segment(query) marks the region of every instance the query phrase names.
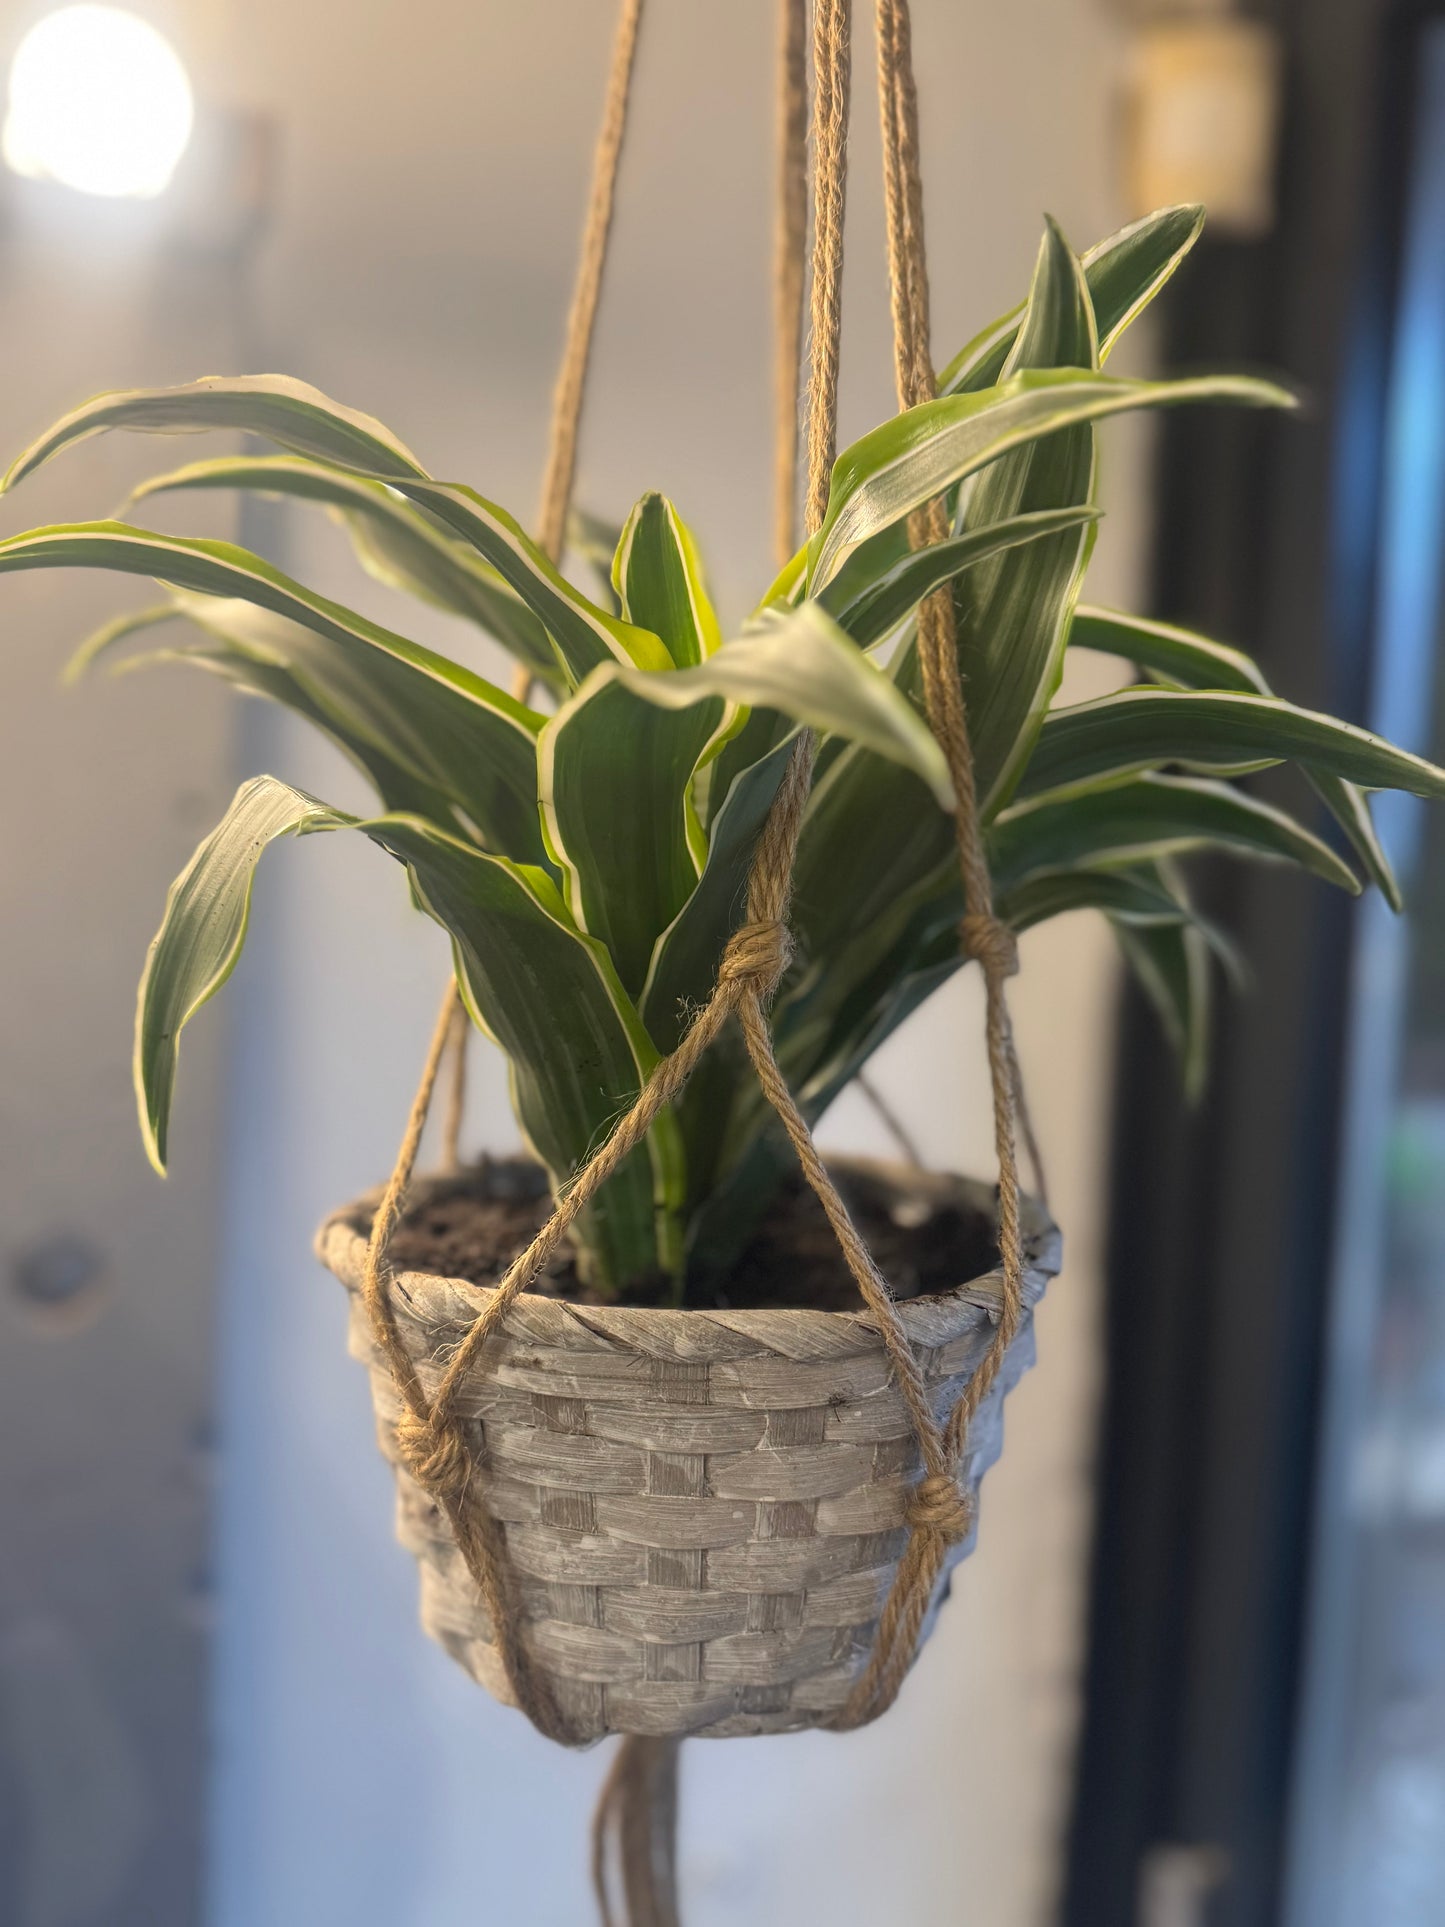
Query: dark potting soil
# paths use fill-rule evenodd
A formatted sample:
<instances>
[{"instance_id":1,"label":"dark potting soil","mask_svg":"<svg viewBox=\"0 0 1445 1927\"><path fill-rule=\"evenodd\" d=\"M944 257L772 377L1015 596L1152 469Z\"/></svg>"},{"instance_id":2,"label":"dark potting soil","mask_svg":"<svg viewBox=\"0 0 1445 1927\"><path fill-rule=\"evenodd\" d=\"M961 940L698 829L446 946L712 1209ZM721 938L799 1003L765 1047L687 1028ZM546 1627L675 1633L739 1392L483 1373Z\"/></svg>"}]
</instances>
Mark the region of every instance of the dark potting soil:
<instances>
[{"instance_id":1,"label":"dark potting soil","mask_svg":"<svg viewBox=\"0 0 1445 1927\"><path fill-rule=\"evenodd\" d=\"M392 1241L391 1258L397 1269L423 1270L480 1284L493 1284L544 1223L552 1206L540 1168L523 1161L487 1160L439 1186L407 1215ZM865 1172L847 1171L838 1177L851 1214L897 1300L946 1291L988 1271L999 1261L993 1222L981 1212L899 1193ZM782 1189L721 1289L687 1302L724 1308L791 1306L833 1311L857 1309L859 1296L819 1203L798 1177ZM532 1291L581 1303L598 1303L598 1295L580 1282L571 1255L564 1252L532 1285ZM643 1280L624 1295L624 1302L648 1306L672 1303L670 1280Z\"/></svg>"}]
</instances>

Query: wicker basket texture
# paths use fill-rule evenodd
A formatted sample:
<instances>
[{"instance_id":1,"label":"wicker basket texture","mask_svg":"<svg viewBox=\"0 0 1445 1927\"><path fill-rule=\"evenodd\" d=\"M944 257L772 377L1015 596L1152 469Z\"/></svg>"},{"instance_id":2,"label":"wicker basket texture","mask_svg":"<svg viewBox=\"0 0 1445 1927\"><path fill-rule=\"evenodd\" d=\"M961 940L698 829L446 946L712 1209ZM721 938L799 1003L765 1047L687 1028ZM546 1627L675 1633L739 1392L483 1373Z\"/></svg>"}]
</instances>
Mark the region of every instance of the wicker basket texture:
<instances>
[{"instance_id":1,"label":"wicker basket texture","mask_svg":"<svg viewBox=\"0 0 1445 1927\"><path fill-rule=\"evenodd\" d=\"M865 1312L792 1309L682 1310L587 1306L530 1294L520 1297L486 1350L462 1408L471 1431L476 1500L501 1522L530 1650L579 1735L750 1736L826 1725L847 1699L903 1546L909 1485L919 1477L918 1452L878 1334ZM398 1537L419 1562L423 1627L489 1692L511 1701L486 1614L440 1512L399 1463L394 1430L401 1408L391 1373L373 1343L359 1293L373 1195L334 1214L317 1236L318 1255L351 1293L350 1349L370 1370L381 1448L396 1468ZM997 1271L899 1307L942 1419L985 1352L1001 1299ZM1000 1376L973 1425L961 1478L972 1496L1001 1449L1003 1399L1033 1360L1032 1309L1059 1265L1059 1235L1040 1207L1025 1201L1027 1313ZM487 1293L481 1286L407 1270L394 1283L399 1326L428 1395ZM992 1189L972 1181L868 1164L915 1217L945 1203L992 1213ZM973 1536L952 1551L932 1611Z\"/></svg>"}]
</instances>

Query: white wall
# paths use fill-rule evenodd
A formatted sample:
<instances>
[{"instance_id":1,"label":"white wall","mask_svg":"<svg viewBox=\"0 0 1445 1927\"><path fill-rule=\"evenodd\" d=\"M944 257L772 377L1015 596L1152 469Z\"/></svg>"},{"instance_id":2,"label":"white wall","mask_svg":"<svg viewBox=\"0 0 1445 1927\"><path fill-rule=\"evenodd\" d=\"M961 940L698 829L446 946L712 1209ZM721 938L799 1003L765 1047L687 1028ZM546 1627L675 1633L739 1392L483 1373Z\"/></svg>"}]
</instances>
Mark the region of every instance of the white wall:
<instances>
[{"instance_id":1,"label":"white wall","mask_svg":"<svg viewBox=\"0 0 1445 1927\"><path fill-rule=\"evenodd\" d=\"M374 1452L362 1374L344 1358L341 1294L307 1254L314 1222L388 1168L447 964L439 934L410 915L390 868L366 847L318 838L276 852L257 892L252 949L232 989L232 1173L223 1319L224 1474L212 1927L575 1923L585 1917L583 1827L604 1758L562 1755L483 1697L416 1631L412 1568L390 1539L389 1478ZM1067 1273L1039 1318L1041 1366L1011 1403L1008 1453L986 1489L981 1544L895 1712L863 1735L692 1746L685 1762L684 1865L692 1924L966 1920L970 1927L1031 1927L1050 1918L1066 1806L1086 1541L1112 965L1103 931L1072 920L1028 939L1016 998L1025 1060L1067 1242ZM390 422L437 473L469 480L526 514L531 504L613 9L590 0L314 4L213 0L195 49L218 84L275 109L286 131L282 200L260 285L266 358ZM727 610L743 609L768 570L767 289L771 12L763 0L673 0L650 9L582 466L583 500L619 510L646 484L665 488L700 530ZM1019 0L1003 10L924 0L917 7L939 359L1023 291L1046 207L1080 246L1117 224L1109 164L1110 26L1092 0ZM938 1162L990 1170L978 987L960 982L888 1050L879 1077ZM868 14L860 5L843 433L864 429L892 406ZM1112 434L1095 594L1128 597L1139 547L1141 439ZM346 803L348 773L288 726L250 717L250 758ZM359 587L331 530L299 521L289 532L291 566L307 580L397 616L383 592ZM497 1064L478 1052L473 1140L512 1142ZM828 1142L876 1144L875 1123L851 1100L829 1121ZM424 633L459 651L470 645L438 617Z\"/></svg>"}]
</instances>

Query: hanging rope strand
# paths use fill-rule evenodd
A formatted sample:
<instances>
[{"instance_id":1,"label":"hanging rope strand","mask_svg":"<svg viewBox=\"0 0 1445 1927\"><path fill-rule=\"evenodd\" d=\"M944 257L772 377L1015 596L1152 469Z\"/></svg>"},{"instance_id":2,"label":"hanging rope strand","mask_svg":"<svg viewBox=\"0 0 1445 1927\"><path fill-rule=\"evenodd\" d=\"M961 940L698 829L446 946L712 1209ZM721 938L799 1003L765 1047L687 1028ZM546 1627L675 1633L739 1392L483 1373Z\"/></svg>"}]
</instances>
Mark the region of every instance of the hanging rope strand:
<instances>
[{"instance_id":1,"label":"hanging rope strand","mask_svg":"<svg viewBox=\"0 0 1445 1927\"><path fill-rule=\"evenodd\" d=\"M774 243L774 537L775 559L779 569L790 560L796 548L800 378L803 334L807 213L807 0L778 0L777 162Z\"/></svg>"},{"instance_id":2,"label":"hanging rope strand","mask_svg":"<svg viewBox=\"0 0 1445 1927\"><path fill-rule=\"evenodd\" d=\"M813 139L813 230L805 531L810 538L821 525L826 514L830 474L836 454L837 394L840 349L847 134L851 71L851 0L815 0L813 43L814 84Z\"/></svg>"},{"instance_id":3,"label":"hanging rope strand","mask_svg":"<svg viewBox=\"0 0 1445 1927\"><path fill-rule=\"evenodd\" d=\"M606 102L596 150L575 289L568 320L564 353L554 393L548 456L537 519L537 542L555 563L561 558L575 477L580 422L611 231L619 166L627 127L631 87L644 0L623 0L614 42Z\"/></svg>"}]
</instances>

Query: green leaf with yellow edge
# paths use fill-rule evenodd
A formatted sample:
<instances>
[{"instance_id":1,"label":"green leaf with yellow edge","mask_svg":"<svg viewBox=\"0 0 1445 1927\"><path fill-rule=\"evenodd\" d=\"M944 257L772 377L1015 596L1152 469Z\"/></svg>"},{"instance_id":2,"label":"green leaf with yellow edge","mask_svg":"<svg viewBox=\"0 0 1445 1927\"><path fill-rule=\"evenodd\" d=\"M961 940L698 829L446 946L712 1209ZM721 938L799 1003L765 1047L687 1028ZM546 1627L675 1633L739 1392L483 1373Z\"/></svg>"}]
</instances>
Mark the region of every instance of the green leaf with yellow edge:
<instances>
[{"instance_id":1,"label":"green leaf with yellow edge","mask_svg":"<svg viewBox=\"0 0 1445 1927\"><path fill-rule=\"evenodd\" d=\"M546 631L536 615L471 546L448 534L383 482L301 458L283 455L213 458L147 480L131 493L131 506L163 493L232 489L315 503L328 509L345 528L364 567L374 578L476 624L498 641L545 683L560 684L563 679Z\"/></svg>"},{"instance_id":2,"label":"green leaf with yellow edge","mask_svg":"<svg viewBox=\"0 0 1445 1927\"><path fill-rule=\"evenodd\" d=\"M921 404L875 429L841 453L833 471L828 512L811 557L810 594L818 595L856 547L928 501L1015 448L1067 428L1137 410L1210 402L1272 408L1293 408L1296 398L1276 384L1245 376L1217 375L1167 381L1120 380L1080 368L1028 369L991 388Z\"/></svg>"},{"instance_id":3,"label":"green leaf with yellow edge","mask_svg":"<svg viewBox=\"0 0 1445 1927\"><path fill-rule=\"evenodd\" d=\"M650 702L672 709L719 697L740 707L770 709L817 730L825 731L909 769L927 784L944 809L952 806L952 790L944 755L920 716L890 680L850 640L819 605L806 602L793 609L758 619L754 626L697 666L660 675L624 669L617 672L624 685Z\"/></svg>"},{"instance_id":4,"label":"green leaf with yellow edge","mask_svg":"<svg viewBox=\"0 0 1445 1927\"><path fill-rule=\"evenodd\" d=\"M1193 1103L1201 1096L1207 1079L1212 1032L1213 991L1210 946L1204 932L1189 924L1143 924L1111 916L1108 921L1126 962L1155 1011L1178 1060L1186 1097Z\"/></svg>"},{"instance_id":5,"label":"green leaf with yellow edge","mask_svg":"<svg viewBox=\"0 0 1445 1927\"><path fill-rule=\"evenodd\" d=\"M297 454L367 473L425 475L425 471L408 448L376 419L336 403L310 385L283 375L212 377L175 387L111 392L96 396L58 421L19 456L0 483L0 492L11 488L63 450L98 433L115 429L162 433L187 433L213 430L246 433L263 437Z\"/></svg>"},{"instance_id":6,"label":"green leaf with yellow edge","mask_svg":"<svg viewBox=\"0 0 1445 1927\"><path fill-rule=\"evenodd\" d=\"M1260 860L1292 862L1357 895L1359 881L1329 846L1281 810L1219 781L1147 774L1125 782L1020 803L1001 813L989 829L987 841L991 867L999 887L1006 888L1041 870L1129 866L1143 861L1213 849Z\"/></svg>"},{"instance_id":7,"label":"green leaf with yellow edge","mask_svg":"<svg viewBox=\"0 0 1445 1927\"><path fill-rule=\"evenodd\" d=\"M703 835L693 805L693 784L698 767L725 724L729 706L716 696L675 711L641 699L614 664L597 669L544 726L538 740L538 785L547 848L561 873L563 893L576 926L604 943L630 996L641 993L656 942L696 888L701 867Z\"/></svg>"},{"instance_id":8,"label":"green leaf with yellow edge","mask_svg":"<svg viewBox=\"0 0 1445 1927\"><path fill-rule=\"evenodd\" d=\"M1061 678L1069 622L1093 544L1095 528L1088 519L1024 548L1012 548L956 578L953 595L959 670L969 695L968 718L978 792L985 810L1010 791L1028 756ZM1087 510L1092 504L1095 467L1094 429L1086 423L1017 447L979 473L961 506L961 533L974 532L1034 511ZM1099 361L1096 325L1082 267L1054 222L1046 224L1027 310L1004 370L1005 379L1027 369L1094 369Z\"/></svg>"},{"instance_id":9,"label":"green leaf with yellow edge","mask_svg":"<svg viewBox=\"0 0 1445 1927\"><path fill-rule=\"evenodd\" d=\"M463 994L473 1015L498 1041L511 1059L519 1119L531 1145L558 1185L579 1169L633 1099L657 1057L601 946L577 932L547 874L471 848L419 818L391 815L362 822L274 778L262 776L242 786L221 824L206 838L169 894L165 916L148 957L139 998L135 1063L143 1129L152 1159L163 1170L179 1038L185 1024L228 978L244 944L254 870L265 849L280 836L357 828L407 865L416 901L449 932ZM676 1121L667 1116L589 1206L585 1235L599 1287L651 1272L676 1270L681 1258L675 1208L683 1177Z\"/></svg>"},{"instance_id":10,"label":"green leaf with yellow edge","mask_svg":"<svg viewBox=\"0 0 1445 1927\"><path fill-rule=\"evenodd\" d=\"M1244 652L1180 627L1111 610L1079 607L1070 634L1070 645L1122 656L1168 687L1230 689L1269 695L1274 692L1255 662ZM1307 768L1305 774L1337 822L1368 875L1397 914L1404 908L1401 890L1374 824L1367 796L1358 785L1320 768Z\"/></svg>"},{"instance_id":11,"label":"green leaf with yellow edge","mask_svg":"<svg viewBox=\"0 0 1445 1927\"><path fill-rule=\"evenodd\" d=\"M1079 528L1098 519L1098 509L1086 506L1023 513L914 550L903 544L891 544L887 560L869 544L858 550L817 599L860 647L869 647L886 637L930 592L1000 552Z\"/></svg>"},{"instance_id":12,"label":"green leaf with yellow edge","mask_svg":"<svg viewBox=\"0 0 1445 1927\"><path fill-rule=\"evenodd\" d=\"M677 668L691 667L713 654L722 642L721 630L708 593L695 539L669 500L654 491L640 498L623 529L613 560L612 580L624 618L660 636Z\"/></svg>"},{"instance_id":13,"label":"green leaf with yellow edge","mask_svg":"<svg viewBox=\"0 0 1445 1927\"><path fill-rule=\"evenodd\" d=\"M343 827L347 820L328 806L274 778L260 777L242 785L221 824L204 840L170 890L161 927L149 950L139 990L133 1065L142 1134L149 1159L158 1173L165 1174L179 1040L184 1026L230 977L244 945L255 869L262 852L278 837Z\"/></svg>"},{"instance_id":14,"label":"green leaf with yellow edge","mask_svg":"<svg viewBox=\"0 0 1445 1927\"><path fill-rule=\"evenodd\" d=\"M1272 697L1244 693L1134 687L1049 714L1020 788L1020 796L1095 784L1107 777L1123 778L1172 763L1194 769L1238 769L1291 760L1364 785L1402 789L1423 796L1445 795L1445 771L1365 730Z\"/></svg>"},{"instance_id":15,"label":"green leaf with yellow edge","mask_svg":"<svg viewBox=\"0 0 1445 1927\"><path fill-rule=\"evenodd\" d=\"M78 566L147 575L169 586L207 596L238 599L294 627L260 623L263 648L275 661L300 664L308 688L342 734L355 732L438 788L472 816L484 841L496 849L535 849L535 736L544 718L467 669L304 588L259 557L232 544L157 534L120 523L91 523L39 529L0 541L0 571ZM228 619L232 636L245 618L232 610Z\"/></svg>"},{"instance_id":16,"label":"green leaf with yellow edge","mask_svg":"<svg viewBox=\"0 0 1445 1927\"><path fill-rule=\"evenodd\" d=\"M1106 359L1121 334L1166 285L1203 230L1206 210L1197 204L1163 208L1135 222L1093 247L1081 259L1097 322L1101 363ZM1024 309L1023 303L972 340L939 375L939 394L975 391L997 382L1016 340Z\"/></svg>"}]
</instances>

